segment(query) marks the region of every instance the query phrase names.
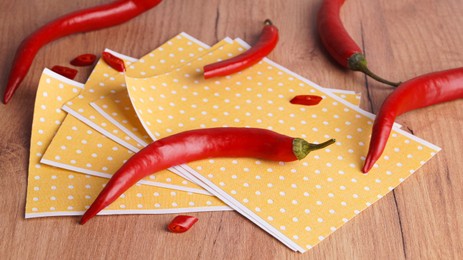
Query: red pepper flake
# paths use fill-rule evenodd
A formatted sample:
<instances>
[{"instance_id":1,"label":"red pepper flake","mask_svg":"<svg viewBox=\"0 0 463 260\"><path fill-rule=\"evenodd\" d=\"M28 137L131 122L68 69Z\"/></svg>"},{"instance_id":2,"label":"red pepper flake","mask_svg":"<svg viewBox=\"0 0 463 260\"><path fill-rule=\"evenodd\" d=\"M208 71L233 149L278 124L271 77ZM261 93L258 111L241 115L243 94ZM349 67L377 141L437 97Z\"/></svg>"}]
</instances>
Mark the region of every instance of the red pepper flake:
<instances>
[{"instance_id":1,"label":"red pepper flake","mask_svg":"<svg viewBox=\"0 0 463 260\"><path fill-rule=\"evenodd\" d=\"M114 69L119 72L124 72L125 70L125 65L123 60L108 52L103 52L102 57L103 59L108 65Z\"/></svg>"},{"instance_id":2,"label":"red pepper flake","mask_svg":"<svg viewBox=\"0 0 463 260\"><path fill-rule=\"evenodd\" d=\"M71 65L76 66L82 67L84 66L88 66L92 65L95 61L96 59L96 55L92 54L83 54L74 58L70 63Z\"/></svg>"},{"instance_id":3,"label":"red pepper flake","mask_svg":"<svg viewBox=\"0 0 463 260\"><path fill-rule=\"evenodd\" d=\"M198 220L199 219L193 216L183 215L178 215L171 221L167 227L169 231L170 231L174 233L183 233L189 230Z\"/></svg>"},{"instance_id":4,"label":"red pepper flake","mask_svg":"<svg viewBox=\"0 0 463 260\"><path fill-rule=\"evenodd\" d=\"M54 66L53 66L51 70L65 77L70 79L74 79L77 74L78 71L72 68L67 67L63 66L56 65Z\"/></svg>"},{"instance_id":5,"label":"red pepper flake","mask_svg":"<svg viewBox=\"0 0 463 260\"><path fill-rule=\"evenodd\" d=\"M316 105L320 103L323 98L319 96L315 95L298 95L291 99L290 102L292 104L296 104L310 106Z\"/></svg>"}]
</instances>

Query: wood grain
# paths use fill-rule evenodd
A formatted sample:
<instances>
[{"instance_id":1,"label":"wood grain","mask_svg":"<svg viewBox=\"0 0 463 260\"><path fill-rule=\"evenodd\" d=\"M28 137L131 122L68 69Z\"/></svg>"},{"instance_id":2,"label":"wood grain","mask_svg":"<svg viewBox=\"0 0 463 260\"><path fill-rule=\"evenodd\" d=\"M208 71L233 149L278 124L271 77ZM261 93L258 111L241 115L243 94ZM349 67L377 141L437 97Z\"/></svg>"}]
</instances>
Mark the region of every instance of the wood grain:
<instances>
[{"instance_id":1,"label":"wood grain","mask_svg":"<svg viewBox=\"0 0 463 260\"><path fill-rule=\"evenodd\" d=\"M360 74L343 70L330 59L322 48L316 34L315 19L321 0L247 0L165 0L161 5L128 23L113 28L66 37L48 45L39 52L27 77L9 106L0 105L0 228L2 235L0 242L0 255L2 259L99 259L103 258L136 259L384 259L463 259L463 142L461 131L463 127L463 100L414 111L401 116L398 121L412 133L443 148L440 153L397 188L307 253L301 254L292 252L256 226L235 212L196 213L200 220L193 230L181 235L165 232L165 226L174 215L142 215L97 217L91 225L79 226L76 217L59 217L24 220L24 213L30 134L36 86L42 69L57 64L65 64L76 55L86 52L99 53L106 47L136 57L142 56L179 32L184 31L210 44L226 36L242 38L251 43L255 41L264 19L271 18L281 31L280 43L269 58L325 87L340 88L362 92L362 108L375 113L391 89ZM371 69L381 76L394 80L405 80L427 72L463 66L463 5L461 0L348 0L343 8L342 15L346 28L366 53ZM20 41L39 26L66 12L107 2L103 0L60 1L56 0L17 0L0 2L0 89L3 93L12 59ZM84 81L90 71L82 70L76 80Z\"/></svg>"}]
</instances>

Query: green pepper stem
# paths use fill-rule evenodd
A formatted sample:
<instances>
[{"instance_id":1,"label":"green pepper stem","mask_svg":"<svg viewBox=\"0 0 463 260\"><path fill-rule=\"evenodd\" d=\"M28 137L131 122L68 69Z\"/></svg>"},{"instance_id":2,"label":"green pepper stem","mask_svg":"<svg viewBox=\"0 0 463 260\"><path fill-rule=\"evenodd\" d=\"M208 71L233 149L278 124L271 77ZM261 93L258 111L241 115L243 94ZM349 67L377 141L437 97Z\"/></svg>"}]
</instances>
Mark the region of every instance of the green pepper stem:
<instances>
[{"instance_id":1,"label":"green pepper stem","mask_svg":"<svg viewBox=\"0 0 463 260\"><path fill-rule=\"evenodd\" d=\"M297 159L300 160L304 158L311 152L317 150L322 149L336 142L336 140L335 139L331 139L322 143L318 144L309 143L303 139L299 138L295 138L293 141L293 152Z\"/></svg>"},{"instance_id":2,"label":"green pepper stem","mask_svg":"<svg viewBox=\"0 0 463 260\"><path fill-rule=\"evenodd\" d=\"M369 70L365 56L361 53L354 53L348 60L348 64L349 68L355 71L360 71L372 78L378 81L394 87L400 86L401 82L395 83L397 82L392 82L384 79L378 76L371 71Z\"/></svg>"}]
</instances>

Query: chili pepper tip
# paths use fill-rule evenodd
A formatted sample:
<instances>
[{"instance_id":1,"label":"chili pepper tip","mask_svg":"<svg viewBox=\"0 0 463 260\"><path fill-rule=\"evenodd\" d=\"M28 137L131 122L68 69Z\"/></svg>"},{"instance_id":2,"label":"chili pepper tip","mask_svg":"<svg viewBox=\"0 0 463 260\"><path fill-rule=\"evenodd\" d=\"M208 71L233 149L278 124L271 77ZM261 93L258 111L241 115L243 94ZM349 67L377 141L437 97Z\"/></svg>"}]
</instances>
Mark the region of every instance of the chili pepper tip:
<instances>
[{"instance_id":1,"label":"chili pepper tip","mask_svg":"<svg viewBox=\"0 0 463 260\"><path fill-rule=\"evenodd\" d=\"M368 155L366 159L363 167L362 170L363 173L366 174L370 171L374 164L374 161L372 157Z\"/></svg>"},{"instance_id":2,"label":"chili pepper tip","mask_svg":"<svg viewBox=\"0 0 463 260\"><path fill-rule=\"evenodd\" d=\"M8 102L11 100L12 94L13 93L7 90L4 95L3 102L5 105L9 103Z\"/></svg>"},{"instance_id":3,"label":"chili pepper tip","mask_svg":"<svg viewBox=\"0 0 463 260\"><path fill-rule=\"evenodd\" d=\"M83 225L96 215L100 210L90 207L84 214L81 218L79 222L80 225Z\"/></svg>"},{"instance_id":4,"label":"chili pepper tip","mask_svg":"<svg viewBox=\"0 0 463 260\"><path fill-rule=\"evenodd\" d=\"M79 222L80 225L84 225L88 220L88 218L83 218L83 216Z\"/></svg>"}]
</instances>

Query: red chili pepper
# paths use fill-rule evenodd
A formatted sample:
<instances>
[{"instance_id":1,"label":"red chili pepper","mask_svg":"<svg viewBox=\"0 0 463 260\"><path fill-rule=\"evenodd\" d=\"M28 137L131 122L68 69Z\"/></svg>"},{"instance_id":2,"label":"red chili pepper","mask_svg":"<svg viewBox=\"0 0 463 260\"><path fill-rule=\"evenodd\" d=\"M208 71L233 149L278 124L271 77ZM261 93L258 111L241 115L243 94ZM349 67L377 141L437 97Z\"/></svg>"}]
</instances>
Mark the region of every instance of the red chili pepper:
<instances>
[{"instance_id":1,"label":"red chili pepper","mask_svg":"<svg viewBox=\"0 0 463 260\"><path fill-rule=\"evenodd\" d=\"M399 85L401 83L395 83L381 78L369 70L365 56L360 48L350 36L343 25L340 16L340 10L345 1L346 0L324 0L318 13L317 22L319 35L324 46L330 55L341 65L346 68L356 71L360 71L380 82L393 86Z\"/></svg>"},{"instance_id":2,"label":"red chili pepper","mask_svg":"<svg viewBox=\"0 0 463 260\"><path fill-rule=\"evenodd\" d=\"M320 144L311 144L302 139L286 136L266 129L250 128L210 128L206 129L191 130L160 139L152 143L134 155L116 172L90 207L83 216L80 223L83 224L114 201L122 194L141 179L156 172L173 166L207 158L222 157L246 157L277 161L291 161L303 159L309 152L323 148L335 142L334 138Z\"/></svg>"},{"instance_id":3,"label":"red chili pepper","mask_svg":"<svg viewBox=\"0 0 463 260\"><path fill-rule=\"evenodd\" d=\"M316 105L320 103L323 98L319 96L315 95L298 95L293 98L290 101L291 104L296 104L310 106Z\"/></svg>"},{"instance_id":4,"label":"red chili pepper","mask_svg":"<svg viewBox=\"0 0 463 260\"><path fill-rule=\"evenodd\" d=\"M111 67L117 71L120 72L124 72L125 70L125 64L123 60L108 52L103 52L102 57L105 62Z\"/></svg>"},{"instance_id":5,"label":"red chili pepper","mask_svg":"<svg viewBox=\"0 0 463 260\"><path fill-rule=\"evenodd\" d=\"M148 10L161 2L161 0L119 0L112 3L85 9L70 13L54 20L40 28L23 40L16 52L4 96L3 103L8 103L16 90L25 77L32 63L35 56L41 47L54 40L71 34L96 30L120 24L125 22Z\"/></svg>"},{"instance_id":6,"label":"red chili pepper","mask_svg":"<svg viewBox=\"0 0 463 260\"><path fill-rule=\"evenodd\" d=\"M167 229L174 233L183 233L189 230L198 220L199 219L193 216L183 215L178 215L170 222Z\"/></svg>"},{"instance_id":7,"label":"red chili pepper","mask_svg":"<svg viewBox=\"0 0 463 260\"><path fill-rule=\"evenodd\" d=\"M96 59L96 55L92 54L82 54L73 59L70 63L71 65L76 66L88 66L92 65L95 61Z\"/></svg>"},{"instance_id":8,"label":"red chili pepper","mask_svg":"<svg viewBox=\"0 0 463 260\"><path fill-rule=\"evenodd\" d=\"M369 171L382 154L384 150L392 128L396 117L409 111L429 106L440 103L463 98L463 68L458 68L449 70L426 74L407 81L403 83L385 99L376 118L373 126L369 149L364 166L362 170L365 174Z\"/></svg>"},{"instance_id":9,"label":"red chili pepper","mask_svg":"<svg viewBox=\"0 0 463 260\"><path fill-rule=\"evenodd\" d=\"M65 77L70 79L74 79L78 72L78 71L72 68L67 67L63 66L56 65L54 66L53 66L51 70Z\"/></svg>"},{"instance_id":10,"label":"red chili pepper","mask_svg":"<svg viewBox=\"0 0 463 260\"><path fill-rule=\"evenodd\" d=\"M257 63L265 57L274 49L277 44L279 38L278 31L277 27L273 25L271 21L267 19L264 26L260 36L256 44L251 48L245 52L239 55L229 59L215 63L206 65L204 68L204 78L206 79L214 77L225 76L241 71Z\"/></svg>"}]
</instances>

